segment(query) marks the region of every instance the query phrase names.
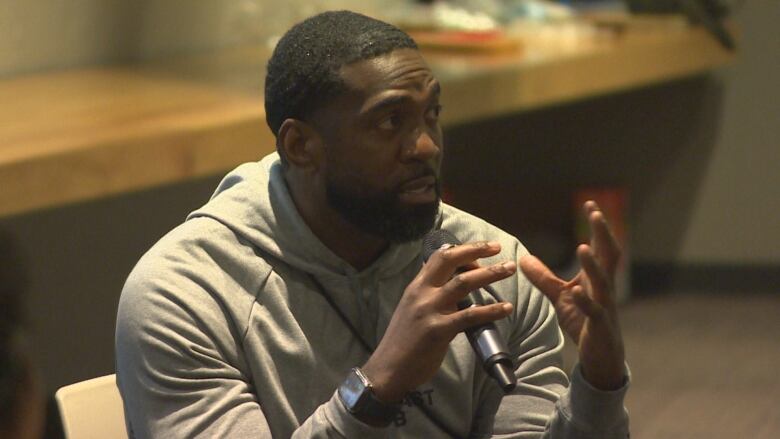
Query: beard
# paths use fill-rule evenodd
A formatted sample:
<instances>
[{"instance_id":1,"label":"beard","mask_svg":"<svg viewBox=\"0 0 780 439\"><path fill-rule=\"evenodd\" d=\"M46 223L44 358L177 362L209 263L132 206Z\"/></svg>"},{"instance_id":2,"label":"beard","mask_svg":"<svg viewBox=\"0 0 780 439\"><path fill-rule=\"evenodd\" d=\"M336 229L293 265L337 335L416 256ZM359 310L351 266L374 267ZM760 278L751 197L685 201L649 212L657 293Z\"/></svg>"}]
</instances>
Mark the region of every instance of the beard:
<instances>
[{"instance_id":1,"label":"beard","mask_svg":"<svg viewBox=\"0 0 780 439\"><path fill-rule=\"evenodd\" d=\"M400 188L365 194L354 190L358 185L340 182L328 176L326 183L326 194L329 205L342 215L345 219L366 233L383 238L393 243L404 243L420 239L433 228L438 211L441 191L440 182L437 177L435 187L436 201L429 203L409 205L405 205L400 202Z\"/></svg>"}]
</instances>

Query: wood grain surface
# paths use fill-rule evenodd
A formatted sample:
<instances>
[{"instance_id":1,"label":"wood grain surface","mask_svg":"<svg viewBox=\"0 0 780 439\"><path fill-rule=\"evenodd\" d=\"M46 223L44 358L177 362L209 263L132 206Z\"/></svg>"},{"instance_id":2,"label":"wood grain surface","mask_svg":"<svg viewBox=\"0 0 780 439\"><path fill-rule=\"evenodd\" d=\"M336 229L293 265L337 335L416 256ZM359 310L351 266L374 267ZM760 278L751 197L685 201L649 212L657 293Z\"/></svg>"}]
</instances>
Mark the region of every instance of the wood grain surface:
<instances>
[{"instance_id":1,"label":"wood grain surface","mask_svg":"<svg viewBox=\"0 0 780 439\"><path fill-rule=\"evenodd\" d=\"M255 160L274 150L274 139L265 123L262 89L267 49L255 46L226 49L216 53L148 64L69 70L0 80L0 217L221 173L241 162ZM522 51L487 55L427 51L426 57L443 84L444 125L451 125L632 88L702 73L732 61L733 54L724 50L701 29L686 27L670 31L626 31L613 38L563 48L526 45Z\"/></svg>"}]
</instances>

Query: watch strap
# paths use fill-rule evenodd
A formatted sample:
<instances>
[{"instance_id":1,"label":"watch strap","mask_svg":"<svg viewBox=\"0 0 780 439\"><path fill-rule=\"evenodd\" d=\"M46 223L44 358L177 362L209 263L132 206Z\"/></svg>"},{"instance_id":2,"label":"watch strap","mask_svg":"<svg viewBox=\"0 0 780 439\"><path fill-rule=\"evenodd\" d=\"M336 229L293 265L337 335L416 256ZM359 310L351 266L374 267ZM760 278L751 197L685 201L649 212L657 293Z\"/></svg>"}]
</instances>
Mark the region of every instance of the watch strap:
<instances>
[{"instance_id":1,"label":"watch strap","mask_svg":"<svg viewBox=\"0 0 780 439\"><path fill-rule=\"evenodd\" d=\"M376 426L387 426L395 419L400 409L401 403L387 403L377 398L373 391L373 386L360 368L356 367L350 370L350 375L338 389L339 397L342 403L348 411L360 419ZM355 384L357 382L361 383L358 390L359 395L350 394L356 391Z\"/></svg>"}]
</instances>

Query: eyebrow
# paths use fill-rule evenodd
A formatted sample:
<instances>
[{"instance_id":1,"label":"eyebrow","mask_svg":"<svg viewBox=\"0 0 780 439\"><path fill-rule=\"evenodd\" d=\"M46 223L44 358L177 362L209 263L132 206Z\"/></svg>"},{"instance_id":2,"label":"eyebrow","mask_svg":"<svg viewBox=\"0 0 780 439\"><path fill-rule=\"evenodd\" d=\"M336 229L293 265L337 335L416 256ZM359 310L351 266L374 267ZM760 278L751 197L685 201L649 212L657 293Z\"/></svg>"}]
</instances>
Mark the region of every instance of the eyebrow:
<instances>
[{"instance_id":1,"label":"eyebrow","mask_svg":"<svg viewBox=\"0 0 780 439\"><path fill-rule=\"evenodd\" d=\"M402 95L392 95L373 104L362 112L368 114L382 111L382 110L399 105L405 102L413 100L408 94L404 94ZM434 80L433 84L429 87L430 91L430 95L429 98L435 98L439 96L441 92L441 86L438 81Z\"/></svg>"}]
</instances>

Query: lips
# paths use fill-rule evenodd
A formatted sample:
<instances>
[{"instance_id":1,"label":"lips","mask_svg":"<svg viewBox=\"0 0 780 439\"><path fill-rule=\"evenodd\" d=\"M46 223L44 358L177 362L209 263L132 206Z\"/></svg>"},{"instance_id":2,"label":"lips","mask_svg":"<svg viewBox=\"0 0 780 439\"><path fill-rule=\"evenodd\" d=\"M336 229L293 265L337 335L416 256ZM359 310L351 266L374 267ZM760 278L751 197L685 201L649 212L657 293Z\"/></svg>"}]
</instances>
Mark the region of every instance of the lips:
<instances>
[{"instance_id":1,"label":"lips","mask_svg":"<svg viewBox=\"0 0 780 439\"><path fill-rule=\"evenodd\" d=\"M431 175L426 175L421 177L415 178L403 184L400 188L400 192L418 192L427 188L435 185L436 181L435 176Z\"/></svg>"},{"instance_id":2,"label":"lips","mask_svg":"<svg viewBox=\"0 0 780 439\"><path fill-rule=\"evenodd\" d=\"M437 181L435 175L426 175L412 179L401 185L399 189L399 197L402 202L414 204L435 202L437 198L435 187Z\"/></svg>"}]
</instances>

